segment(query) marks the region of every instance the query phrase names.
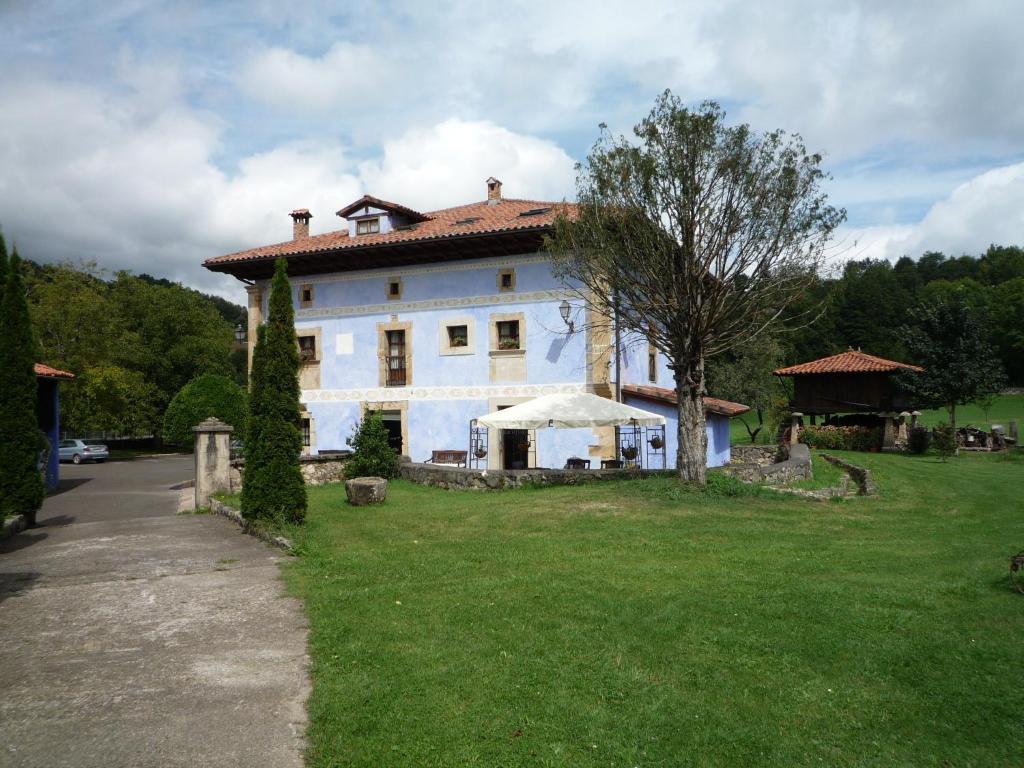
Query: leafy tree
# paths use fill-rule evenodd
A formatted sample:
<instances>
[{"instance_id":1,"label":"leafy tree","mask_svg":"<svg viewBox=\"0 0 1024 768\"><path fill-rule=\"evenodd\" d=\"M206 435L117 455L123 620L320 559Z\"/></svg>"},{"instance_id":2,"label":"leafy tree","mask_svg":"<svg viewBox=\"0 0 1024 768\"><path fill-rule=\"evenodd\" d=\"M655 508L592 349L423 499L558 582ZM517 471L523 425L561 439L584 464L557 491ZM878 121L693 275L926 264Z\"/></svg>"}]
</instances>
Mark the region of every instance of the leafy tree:
<instances>
[{"instance_id":1,"label":"leafy tree","mask_svg":"<svg viewBox=\"0 0 1024 768\"><path fill-rule=\"evenodd\" d=\"M156 434L159 423L159 392L139 371L108 363L102 363L81 369L75 384L76 396L65 404L67 408L62 410L76 429L113 431L125 435Z\"/></svg>"},{"instance_id":2,"label":"leafy tree","mask_svg":"<svg viewBox=\"0 0 1024 768\"><path fill-rule=\"evenodd\" d=\"M916 362L925 368L923 372L907 372L899 376L900 382L924 404L935 407L944 406L949 412L951 429L956 430L956 407L977 400L1000 390L1005 380L1000 362L988 341L989 333L978 313L971 308L963 296L955 295L943 300L924 303L911 313L911 324L902 329L902 336L907 348L914 351Z\"/></svg>"},{"instance_id":3,"label":"leafy tree","mask_svg":"<svg viewBox=\"0 0 1024 768\"><path fill-rule=\"evenodd\" d=\"M1018 277L1000 284L993 289L990 311L996 346L1009 378L1017 385L1024 384L1024 277Z\"/></svg>"},{"instance_id":4,"label":"leafy tree","mask_svg":"<svg viewBox=\"0 0 1024 768\"><path fill-rule=\"evenodd\" d=\"M753 428L744 417L739 417L747 431L751 442L755 442L764 425L766 417L773 423L784 411L787 401L779 378L771 373L782 365L782 347L775 333L767 332L750 343L710 361L707 370L708 390L711 395L751 406L756 418L756 424Z\"/></svg>"},{"instance_id":5,"label":"leafy tree","mask_svg":"<svg viewBox=\"0 0 1024 768\"><path fill-rule=\"evenodd\" d=\"M388 441L388 432L378 411L367 410L361 422L353 428L353 434L346 441L353 450L353 454L345 464L345 473L347 478L364 477L376 477L391 478L397 476L398 457Z\"/></svg>"},{"instance_id":6,"label":"leafy tree","mask_svg":"<svg viewBox=\"0 0 1024 768\"><path fill-rule=\"evenodd\" d=\"M820 168L821 157L807 152L800 138L776 131L758 136L746 125L726 126L723 109L710 101L691 111L666 90L648 117L634 128L638 143L604 134L579 168L575 217L559 216L547 247L556 255L556 271L598 312L607 313L611 304L623 329L641 334L666 356L674 372L678 406L678 448L676 464L680 478L704 485L706 477L706 437L703 404L706 359L749 343L771 325L791 317L791 308L813 281L824 259L826 244L845 214L829 206L821 188L825 175Z\"/></svg>"},{"instance_id":7,"label":"leafy tree","mask_svg":"<svg viewBox=\"0 0 1024 768\"><path fill-rule=\"evenodd\" d=\"M194 440L193 426L210 417L215 417L235 428L236 433L241 436L245 429L247 414L247 398L245 390L230 378L213 374L207 374L198 377L184 386L170 403L164 415L163 437L167 442L180 445L191 445Z\"/></svg>"},{"instance_id":8,"label":"leafy tree","mask_svg":"<svg viewBox=\"0 0 1024 768\"><path fill-rule=\"evenodd\" d=\"M267 326L262 340L255 350L261 359L254 358L254 372L257 378L251 398L245 475L243 484L242 513L251 518L275 518L295 522L303 522L307 503L305 487L299 464L299 457L302 446L298 376L299 362L291 289L287 276L287 261L279 258L271 285Z\"/></svg>"},{"instance_id":9,"label":"leafy tree","mask_svg":"<svg viewBox=\"0 0 1024 768\"><path fill-rule=\"evenodd\" d=\"M898 337L892 332L905 322L907 308L912 302L912 296L903 288L890 263L883 260L865 260L847 263L837 289L834 323L838 338L845 347L860 348L883 357L899 359L905 354Z\"/></svg>"},{"instance_id":10,"label":"leafy tree","mask_svg":"<svg viewBox=\"0 0 1024 768\"><path fill-rule=\"evenodd\" d=\"M34 367L36 356L29 311L21 278L20 259L15 249L8 263L5 245L0 240L0 261L3 265L4 287L0 309L0 516L23 514L29 525L34 525L37 512L42 503L45 493L42 477L38 467L40 435L36 414L37 382Z\"/></svg>"},{"instance_id":11,"label":"leafy tree","mask_svg":"<svg viewBox=\"0 0 1024 768\"><path fill-rule=\"evenodd\" d=\"M980 259L979 266L980 279L990 285L996 285L1024 277L1024 248L1013 246L999 246L992 244Z\"/></svg>"}]
</instances>

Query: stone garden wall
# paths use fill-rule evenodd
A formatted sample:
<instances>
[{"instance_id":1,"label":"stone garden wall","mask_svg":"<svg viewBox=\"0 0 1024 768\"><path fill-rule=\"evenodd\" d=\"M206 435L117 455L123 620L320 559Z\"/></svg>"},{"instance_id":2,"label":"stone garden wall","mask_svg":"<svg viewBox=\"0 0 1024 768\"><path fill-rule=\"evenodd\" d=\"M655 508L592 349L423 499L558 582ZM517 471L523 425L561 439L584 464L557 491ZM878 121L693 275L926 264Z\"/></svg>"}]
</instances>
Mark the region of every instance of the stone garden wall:
<instances>
[{"instance_id":1,"label":"stone garden wall","mask_svg":"<svg viewBox=\"0 0 1024 768\"><path fill-rule=\"evenodd\" d=\"M732 449L734 460L720 470L745 482L762 482L769 485L782 485L813 477L813 469L808 446L799 444L784 446L739 446ZM774 463L766 463L770 454ZM763 449L756 451L747 451L743 449ZM782 452L783 456L779 457L778 452Z\"/></svg>"},{"instance_id":2,"label":"stone garden wall","mask_svg":"<svg viewBox=\"0 0 1024 768\"><path fill-rule=\"evenodd\" d=\"M408 462L400 464L400 477L422 485L457 490L495 490L534 486L575 485L603 480L624 479L662 475L671 476L675 472L671 470L567 470L561 469L481 470Z\"/></svg>"},{"instance_id":3,"label":"stone garden wall","mask_svg":"<svg viewBox=\"0 0 1024 768\"><path fill-rule=\"evenodd\" d=\"M344 481L344 467L349 455L338 455L326 454L313 456L304 456L300 458L300 469L307 486L316 486L336 482ZM242 485L242 472L245 463L244 459L236 459L231 462L231 493L238 492Z\"/></svg>"}]
</instances>

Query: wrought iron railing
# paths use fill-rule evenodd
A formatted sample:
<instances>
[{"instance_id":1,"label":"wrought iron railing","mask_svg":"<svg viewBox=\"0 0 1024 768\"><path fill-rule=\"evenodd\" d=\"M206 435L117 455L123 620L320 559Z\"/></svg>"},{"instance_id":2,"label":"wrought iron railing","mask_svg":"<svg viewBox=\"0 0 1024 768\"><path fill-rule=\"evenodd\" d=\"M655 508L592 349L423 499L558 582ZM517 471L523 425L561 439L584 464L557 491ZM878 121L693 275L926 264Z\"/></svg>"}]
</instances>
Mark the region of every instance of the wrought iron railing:
<instances>
[{"instance_id":1,"label":"wrought iron railing","mask_svg":"<svg viewBox=\"0 0 1024 768\"><path fill-rule=\"evenodd\" d=\"M386 371L387 369L386 382L386 386L406 386L406 363L404 355L399 356L393 355L386 356Z\"/></svg>"}]
</instances>

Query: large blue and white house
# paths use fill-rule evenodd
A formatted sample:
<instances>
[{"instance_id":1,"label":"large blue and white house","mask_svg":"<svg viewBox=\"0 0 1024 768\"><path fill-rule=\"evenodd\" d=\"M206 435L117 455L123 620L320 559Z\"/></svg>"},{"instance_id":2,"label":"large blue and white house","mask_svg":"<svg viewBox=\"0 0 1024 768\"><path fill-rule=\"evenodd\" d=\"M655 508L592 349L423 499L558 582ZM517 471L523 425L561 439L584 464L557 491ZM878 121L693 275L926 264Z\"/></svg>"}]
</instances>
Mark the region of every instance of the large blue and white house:
<instances>
[{"instance_id":1,"label":"large blue and white house","mask_svg":"<svg viewBox=\"0 0 1024 768\"><path fill-rule=\"evenodd\" d=\"M429 460L435 451L469 450L473 419L545 394L590 392L661 413L669 419L660 451L641 450L644 466L674 465L676 428L671 376L662 355L642 341L623 345L616 364L613 323L584 306L577 292L553 275L551 259L542 248L561 203L503 198L501 181L491 177L484 201L425 213L367 195L336 211L345 223L340 230L311 236L309 210L293 210L293 239L207 260L205 266L247 282L250 362L256 328L267 312L269 282L276 258L286 258L293 288L301 365L304 441L308 453L342 450L365 409L380 410L398 450L416 461ZM481 465L490 468L561 467L570 456L600 461L622 458L614 428L491 431L483 436L488 449ZM708 400L708 466L719 466L729 460L728 417L746 410L743 406Z\"/></svg>"}]
</instances>

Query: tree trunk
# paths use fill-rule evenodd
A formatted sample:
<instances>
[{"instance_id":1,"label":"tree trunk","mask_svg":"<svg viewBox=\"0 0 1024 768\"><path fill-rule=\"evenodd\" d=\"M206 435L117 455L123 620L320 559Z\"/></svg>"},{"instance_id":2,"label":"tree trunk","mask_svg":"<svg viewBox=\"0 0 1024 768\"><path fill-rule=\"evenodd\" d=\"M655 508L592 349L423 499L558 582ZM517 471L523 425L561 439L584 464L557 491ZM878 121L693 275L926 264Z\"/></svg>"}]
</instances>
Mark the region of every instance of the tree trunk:
<instances>
[{"instance_id":1,"label":"tree trunk","mask_svg":"<svg viewBox=\"0 0 1024 768\"><path fill-rule=\"evenodd\" d=\"M707 441L703 400L703 365L701 361L687 370L680 367L675 370L678 426L677 431L677 472L681 480L703 486L706 482L706 469Z\"/></svg>"}]
</instances>

